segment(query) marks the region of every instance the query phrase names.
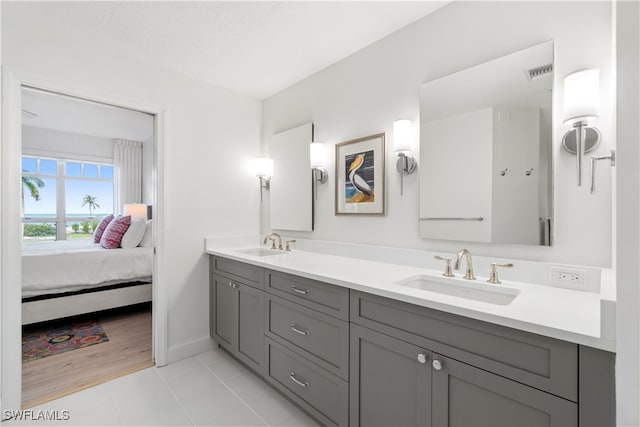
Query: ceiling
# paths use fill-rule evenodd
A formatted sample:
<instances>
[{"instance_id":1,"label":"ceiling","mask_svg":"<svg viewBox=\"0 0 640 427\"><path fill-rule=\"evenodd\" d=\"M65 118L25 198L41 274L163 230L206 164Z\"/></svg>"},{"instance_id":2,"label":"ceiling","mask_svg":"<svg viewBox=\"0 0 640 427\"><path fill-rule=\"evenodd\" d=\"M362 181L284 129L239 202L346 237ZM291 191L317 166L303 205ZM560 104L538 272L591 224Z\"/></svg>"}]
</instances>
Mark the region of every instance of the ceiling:
<instances>
[{"instance_id":1,"label":"ceiling","mask_svg":"<svg viewBox=\"0 0 640 427\"><path fill-rule=\"evenodd\" d=\"M119 138L140 141L147 141L153 136L154 128L154 119L152 115L140 112L75 98L27 88L22 89L22 125L50 129L78 134L89 135L106 138Z\"/></svg>"},{"instance_id":2,"label":"ceiling","mask_svg":"<svg viewBox=\"0 0 640 427\"><path fill-rule=\"evenodd\" d=\"M360 2L334 1L273 2L269 1L182 1L162 2L150 1L10 2L2 1L3 24L16 26L11 30L27 31L31 28L41 28L38 33L65 43L80 44L94 50L112 51L261 100L266 98L294 84L432 12L449 1L364 1Z\"/></svg>"}]
</instances>

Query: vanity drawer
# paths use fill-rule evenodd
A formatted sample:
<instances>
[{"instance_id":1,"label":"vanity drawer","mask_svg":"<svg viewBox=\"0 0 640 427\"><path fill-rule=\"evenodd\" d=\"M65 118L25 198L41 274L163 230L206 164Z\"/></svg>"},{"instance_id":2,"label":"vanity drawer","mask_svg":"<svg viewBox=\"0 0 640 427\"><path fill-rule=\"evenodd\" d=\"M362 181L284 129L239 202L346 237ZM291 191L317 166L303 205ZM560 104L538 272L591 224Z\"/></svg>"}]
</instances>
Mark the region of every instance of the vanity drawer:
<instances>
[{"instance_id":1,"label":"vanity drawer","mask_svg":"<svg viewBox=\"0 0 640 427\"><path fill-rule=\"evenodd\" d=\"M578 348L576 344L513 329L406 303L368 294L351 291L351 321L460 361L568 399L577 403Z\"/></svg>"},{"instance_id":2,"label":"vanity drawer","mask_svg":"<svg viewBox=\"0 0 640 427\"><path fill-rule=\"evenodd\" d=\"M211 274L220 274L259 289L264 289L264 269L253 265L217 256L210 256L210 269Z\"/></svg>"},{"instance_id":3,"label":"vanity drawer","mask_svg":"<svg viewBox=\"0 0 640 427\"><path fill-rule=\"evenodd\" d=\"M324 368L348 381L349 335L349 323L274 296L269 296L267 300L266 317L267 335L279 341L287 347L295 346L294 350L300 352L307 358Z\"/></svg>"},{"instance_id":4,"label":"vanity drawer","mask_svg":"<svg viewBox=\"0 0 640 427\"><path fill-rule=\"evenodd\" d=\"M349 289L285 273L267 270L265 276L266 291L313 309L344 320L348 320L349 300Z\"/></svg>"},{"instance_id":5,"label":"vanity drawer","mask_svg":"<svg viewBox=\"0 0 640 427\"><path fill-rule=\"evenodd\" d=\"M326 425L348 425L348 383L326 371L276 342L267 338L266 343L267 365L267 378L272 384L295 402L304 408Z\"/></svg>"}]
</instances>

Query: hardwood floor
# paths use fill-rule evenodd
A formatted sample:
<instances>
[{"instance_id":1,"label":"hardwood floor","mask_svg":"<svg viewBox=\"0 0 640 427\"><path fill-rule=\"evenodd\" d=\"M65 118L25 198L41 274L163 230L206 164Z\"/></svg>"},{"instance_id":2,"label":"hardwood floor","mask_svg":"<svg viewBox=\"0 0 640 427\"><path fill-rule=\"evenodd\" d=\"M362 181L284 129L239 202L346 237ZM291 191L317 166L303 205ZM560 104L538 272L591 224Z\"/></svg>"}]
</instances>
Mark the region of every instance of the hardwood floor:
<instances>
[{"instance_id":1,"label":"hardwood floor","mask_svg":"<svg viewBox=\"0 0 640 427\"><path fill-rule=\"evenodd\" d=\"M124 310L113 311L88 316L101 324L110 341L25 363L22 366L22 408L29 408L40 404L145 368L153 366L151 347L152 347L152 326L150 305L143 305Z\"/></svg>"}]
</instances>

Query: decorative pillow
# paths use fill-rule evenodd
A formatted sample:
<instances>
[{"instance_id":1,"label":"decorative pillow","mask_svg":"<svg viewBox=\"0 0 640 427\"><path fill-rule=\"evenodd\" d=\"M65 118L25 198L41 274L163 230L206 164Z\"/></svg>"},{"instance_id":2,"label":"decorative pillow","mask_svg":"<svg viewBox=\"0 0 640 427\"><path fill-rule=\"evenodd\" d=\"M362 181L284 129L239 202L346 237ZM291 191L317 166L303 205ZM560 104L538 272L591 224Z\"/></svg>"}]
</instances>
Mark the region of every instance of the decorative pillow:
<instances>
[{"instance_id":1,"label":"decorative pillow","mask_svg":"<svg viewBox=\"0 0 640 427\"><path fill-rule=\"evenodd\" d=\"M100 242L101 246L106 249L114 249L120 247L121 241L124 234L125 234L131 223L131 216L118 216L109 223L102 236Z\"/></svg>"},{"instance_id":2,"label":"decorative pillow","mask_svg":"<svg viewBox=\"0 0 640 427\"><path fill-rule=\"evenodd\" d=\"M144 235L139 244L140 247L151 247L153 243L152 240L152 220L148 220L147 222L146 220L146 230Z\"/></svg>"},{"instance_id":3,"label":"decorative pillow","mask_svg":"<svg viewBox=\"0 0 640 427\"><path fill-rule=\"evenodd\" d=\"M110 214L102 219L99 224L96 228L93 233L93 239L94 243L100 243L102 235L109 224L114 218L114 215Z\"/></svg>"},{"instance_id":4,"label":"decorative pillow","mask_svg":"<svg viewBox=\"0 0 640 427\"><path fill-rule=\"evenodd\" d=\"M120 245L123 248L133 248L139 245L146 231L146 219L135 219L131 221L131 224L123 236Z\"/></svg>"}]
</instances>

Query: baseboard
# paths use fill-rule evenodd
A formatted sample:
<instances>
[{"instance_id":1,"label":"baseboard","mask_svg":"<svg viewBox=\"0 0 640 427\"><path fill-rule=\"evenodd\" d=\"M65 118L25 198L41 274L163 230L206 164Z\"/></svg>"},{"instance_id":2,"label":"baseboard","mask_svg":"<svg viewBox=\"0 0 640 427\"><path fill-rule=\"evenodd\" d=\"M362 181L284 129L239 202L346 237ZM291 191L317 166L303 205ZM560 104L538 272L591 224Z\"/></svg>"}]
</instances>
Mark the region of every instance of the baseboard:
<instances>
[{"instance_id":1,"label":"baseboard","mask_svg":"<svg viewBox=\"0 0 640 427\"><path fill-rule=\"evenodd\" d=\"M215 344L213 340L208 336L204 336L204 337L174 346L170 346L168 350L168 362L169 364L188 358L213 349Z\"/></svg>"}]
</instances>

